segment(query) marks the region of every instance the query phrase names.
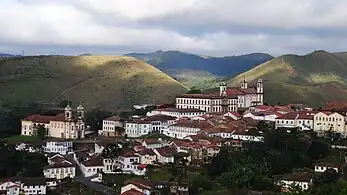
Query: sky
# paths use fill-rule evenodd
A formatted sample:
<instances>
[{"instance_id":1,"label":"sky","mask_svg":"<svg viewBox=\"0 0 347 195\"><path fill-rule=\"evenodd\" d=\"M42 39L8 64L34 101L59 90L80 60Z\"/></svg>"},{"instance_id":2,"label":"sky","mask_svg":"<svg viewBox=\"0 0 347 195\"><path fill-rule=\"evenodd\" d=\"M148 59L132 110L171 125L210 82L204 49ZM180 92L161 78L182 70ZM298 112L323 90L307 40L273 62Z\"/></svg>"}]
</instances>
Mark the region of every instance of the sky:
<instances>
[{"instance_id":1,"label":"sky","mask_svg":"<svg viewBox=\"0 0 347 195\"><path fill-rule=\"evenodd\" d=\"M304 54L317 50L326 50L332 52L347 51L347 0L341 0L48 0L0 0L0 53L22 54L23 50L25 55L52 54L75 55L84 53L103 54L108 55L113 54L117 55L132 52L154 52L158 50L174 50L210 56L224 56L237 55L258 52L268 53L276 56L289 53Z\"/></svg>"}]
</instances>

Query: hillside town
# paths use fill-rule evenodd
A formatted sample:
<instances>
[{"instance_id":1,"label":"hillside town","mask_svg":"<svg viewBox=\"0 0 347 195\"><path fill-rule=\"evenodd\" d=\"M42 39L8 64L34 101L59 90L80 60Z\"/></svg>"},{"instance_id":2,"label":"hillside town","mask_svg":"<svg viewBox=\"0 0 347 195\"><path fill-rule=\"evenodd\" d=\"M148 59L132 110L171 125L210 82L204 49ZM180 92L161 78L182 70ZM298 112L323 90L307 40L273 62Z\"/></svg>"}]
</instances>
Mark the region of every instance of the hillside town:
<instances>
[{"instance_id":1,"label":"hillside town","mask_svg":"<svg viewBox=\"0 0 347 195\"><path fill-rule=\"evenodd\" d=\"M237 88L229 88L224 82L220 83L219 91L207 94L185 94L177 96L174 106L157 105L154 109L147 110L148 105L133 105L135 109L146 110L144 116L134 115L127 118L115 115L102 119L102 129L91 129L85 120L85 110L82 104L74 108L69 103L60 114L53 116L34 114L21 119L21 137L33 137L43 133L43 140L39 145L24 141L18 141L14 143L16 150L44 154L47 160L46 164L42 169L42 177L24 177L4 178L0 183L0 194L14 195L25 194L50 194L61 189L63 184L72 180L101 194L117 194L126 195L155 194L159 195L174 194L194 194L192 188L196 188L190 179L196 177L201 177L201 170L210 164L218 166L216 161L224 150L244 153L251 150L252 145L268 142L266 135L269 132L283 132L290 135L295 130L303 139L315 134L319 139L344 140L347 135L346 110L332 103L323 108L314 108L301 104L275 105L265 105L266 97L263 80L259 78L255 86L250 86L245 78ZM273 183L283 192L288 192L294 186L303 191L308 190L313 184L313 179L318 175L332 170L338 174L344 174L343 167L347 159L344 151L347 147L343 142L336 143L330 142L328 147L342 150L338 153L343 161L336 161L318 156L314 160L312 169L292 170L280 175L272 175Z\"/></svg>"}]
</instances>

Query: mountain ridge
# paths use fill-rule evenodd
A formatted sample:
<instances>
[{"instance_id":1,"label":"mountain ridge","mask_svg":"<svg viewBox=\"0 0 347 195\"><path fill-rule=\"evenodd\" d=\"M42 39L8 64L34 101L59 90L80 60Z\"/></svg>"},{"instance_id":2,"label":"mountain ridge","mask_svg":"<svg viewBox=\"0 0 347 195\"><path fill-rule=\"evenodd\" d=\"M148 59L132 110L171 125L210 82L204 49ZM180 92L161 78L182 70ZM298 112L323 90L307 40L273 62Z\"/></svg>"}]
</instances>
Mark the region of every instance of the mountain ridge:
<instances>
[{"instance_id":1,"label":"mountain ridge","mask_svg":"<svg viewBox=\"0 0 347 195\"><path fill-rule=\"evenodd\" d=\"M271 55L263 53L258 53L246 54L238 56L230 56L218 57L197 55L185 52L171 50L165 51L158 50L158 51L151 53L133 53L125 54L125 56L131 56L144 61L155 66L189 87L194 88L208 88L214 86L218 81L224 77L229 77L252 68L257 65L274 58Z\"/></svg>"},{"instance_id":2,"label":"mountain ridge","mask_svg":"<svg viewBox=\"0 0 347 195\"><path fill-rule=\"evenodd\" d=\"M153 66L131 57L117 56L27 56L23 57L6 59L0 59L0 89L3 93L0 94L0 101L5 105L26 105L32 102L41 101L54 103L58 103L63 100L67 99L73 102L83 102L86 108L98 107L113 111L121 109L131 109L133 104L144 103L166 103L169 101L174 101L176 95L186 92L189 89Z\"/></svg>"},{"instance_id":3,"label":"mountain ridge","mask_svg":"<svg viewBox=\"0 0 347 195\"><path fill-rule=\"evenodd\" d=\"M318 50L304 55L299 55L289 54L283 55L257 66L250 70L240 74L233 78L226 81L230 85L238 85L244 77L251 82L255 82L257 78L263 78L264 82L264 86L265 100L268 100L270 104L275 104L279 102L283 103L302 102L310 105L319 106L329 101L336 100L347 100L347 52L332 53L322 50Z\"/></svg>"}]
</instances>

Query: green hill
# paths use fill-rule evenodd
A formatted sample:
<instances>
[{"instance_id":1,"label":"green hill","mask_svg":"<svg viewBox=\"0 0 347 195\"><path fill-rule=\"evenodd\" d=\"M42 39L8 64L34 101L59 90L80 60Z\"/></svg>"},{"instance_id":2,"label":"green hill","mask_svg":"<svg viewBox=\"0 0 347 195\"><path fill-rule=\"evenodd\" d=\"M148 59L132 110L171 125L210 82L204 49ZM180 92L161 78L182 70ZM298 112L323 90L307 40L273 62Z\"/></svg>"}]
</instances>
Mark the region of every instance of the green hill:
<instances>
[{"instance_id":1,"label":"green hill","mask_svg":"<svg viewBox=\"0 0 347 195\"><path fill-rule=\"evenodd\" d=\"M329 53L325 51L317 51L303 56L293 55L284 55L273 59L258 66L227 81L231 85L238 85L244 77L251 82L255 82L257 78L263 78L264 82L264 93L265 101L271 104L282 103L304 103L315 106L321 105L328 101L335 100L347 100L347 53Z\"/></svg>"},{"instance_id":2,"label":"green hill","mask_svg":"<svg viewBox=\"0 0 347 195\"><path fill-rule=\"evenodd\" d=\"M67 99L77 103L81 101L87 108L99 107L110 110L125 109L130 109L133 104L138 103L166 103L174 100L175 96L187 91L186 87L151 65L131 57L99 56L77 56L73 57L65 56L31 56L8 59L0 59L0 101L4 107L14 105L19 106L40 101L54 103L58 103L63 100Z\"/></svg>"},{"instance_id":3,"label":"green hill","mask_svg":"<svg viewBox=\"0 0 347 195\"><path fill-rule=\"evenodd\" d=\"M126 54L126 56L132 56L151 64L173 77L188 87L207 88L214 86L221 78L233 76L250 69L262 63L272 59L273 57L268 54L260 53L255 53L237 56L215 57L197 55L178 51L158 51L153 53L134 53Z\"/></svg>"}]
</instances>

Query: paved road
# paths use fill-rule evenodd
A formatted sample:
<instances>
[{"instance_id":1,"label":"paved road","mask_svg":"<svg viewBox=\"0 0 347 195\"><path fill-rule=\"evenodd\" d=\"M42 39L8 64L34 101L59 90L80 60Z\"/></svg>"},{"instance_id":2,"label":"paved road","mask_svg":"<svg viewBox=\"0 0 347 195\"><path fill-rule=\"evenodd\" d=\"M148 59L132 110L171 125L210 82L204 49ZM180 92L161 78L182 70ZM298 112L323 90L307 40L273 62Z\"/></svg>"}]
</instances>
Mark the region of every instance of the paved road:
<instances>
[{"instance_id":1,"label":"paved road","mask_svg":"<svg viewBox=\"0 0 347 195\"><path fill-rule=\"evenodd\" d=\"M78 182L88 187L93 189L106 195L116 195L113 191L113 189L106 186L102 185L98 183L91 182L88 178L84 177L80 168L75 160L74 161L73 154L69 154L65 156L67 159L76 165L76 175L73 179Z\"/></svg>"},{"instance_id":2,"label":"paved road","mask_svg":"<svg viewBox=\"0 0 347 195\"><path fill-rule=\"evenodd\" d=\"M102 193L106 195L116 195L113 191L113 189L105 186L98 183L91 182L91 181L83 176L77 176L73 179L76 181L83 184L84 185L97 191Z\"/></svg>"}]
</instances>

